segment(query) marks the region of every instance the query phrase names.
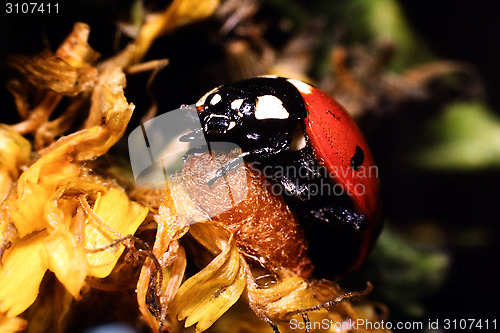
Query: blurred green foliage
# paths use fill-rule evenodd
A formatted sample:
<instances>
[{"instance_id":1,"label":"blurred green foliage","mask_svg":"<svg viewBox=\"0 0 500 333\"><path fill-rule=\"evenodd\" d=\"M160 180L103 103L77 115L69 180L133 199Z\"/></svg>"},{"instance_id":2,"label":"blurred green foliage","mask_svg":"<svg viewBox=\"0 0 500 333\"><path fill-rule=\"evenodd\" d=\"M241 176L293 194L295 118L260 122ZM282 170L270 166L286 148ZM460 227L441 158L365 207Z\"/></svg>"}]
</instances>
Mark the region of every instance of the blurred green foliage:
<instances>
[{"instance_id":1,"label":"blurred green foliage","mask_svg":"<svg viewBox=\"0 0 500 333\"><path fill-rule=\"evenodd\" d=\"M439 289L446 279L450 263L450 255L434 247L428 247L397 232L386 226L378 241L373 253L372 270L375 280L380 281L376 285L376 293L383 295L384 299L391 305L391 312L410 317L421 317L427 314L422 303L423 299Z\"/></svg>"},{"instance_id":2,"label":"blurred green foliage","mask_svg":"<svg viewBox=\"0 0 500 333\"><path fill-rule=\"evenodd\" d=\"M435 169L447 169L459 171L463 171L490 168L500 168L500 119L482 102L452 103L445 107L443 112L429 122L424 129L422 147L413 157L417 166Z\"/></svg>"}]
</instances>

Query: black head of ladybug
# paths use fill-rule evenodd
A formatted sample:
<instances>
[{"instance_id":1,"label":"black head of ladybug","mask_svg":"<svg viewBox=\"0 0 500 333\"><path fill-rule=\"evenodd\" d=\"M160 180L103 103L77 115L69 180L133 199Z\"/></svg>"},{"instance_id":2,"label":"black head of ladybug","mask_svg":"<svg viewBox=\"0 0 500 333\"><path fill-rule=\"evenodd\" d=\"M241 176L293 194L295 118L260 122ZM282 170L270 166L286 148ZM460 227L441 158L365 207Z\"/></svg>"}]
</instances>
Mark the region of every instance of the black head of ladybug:
<instances>
[{"instance_id":1,"label":"black head of ladybug","mask_svg":"<svg viewBox=\"0 0 500 333\"><path fill-rule=\"evenodd\" d=\"M284 137L292 132L298 119L304 119L306 114L301 94L288 80L281 78L261 77L238 82L216 88L204 95L196 104L203 129L208 140L230 141L239 145L244 150L249 151L253 149L280 146Z\"/></svg>"},{"instance_id":2,"label":"black head of ladybug","mask_svg":"<svg viewBox=\"0 0 500 333\"><path fill-rule=\"evenodd\" d=\"M206 141L222 141L236 143L242 150L245 161L273 182L282 186L286 201L298 216L309 240L309 252L318 272L329 277L357 268L365 258L378 234L381 226L378 176L374 160L360 130L344 109L333 99L315 87L300 81L277 77L258 77L218 87L205 94L196 104ZM329 253L343 253L331 269L321 263ZM234 168L237 164L229 163L217 172L218 178ZM341 191L334 192L335 187Z\"/></svg>"}]
</instances>

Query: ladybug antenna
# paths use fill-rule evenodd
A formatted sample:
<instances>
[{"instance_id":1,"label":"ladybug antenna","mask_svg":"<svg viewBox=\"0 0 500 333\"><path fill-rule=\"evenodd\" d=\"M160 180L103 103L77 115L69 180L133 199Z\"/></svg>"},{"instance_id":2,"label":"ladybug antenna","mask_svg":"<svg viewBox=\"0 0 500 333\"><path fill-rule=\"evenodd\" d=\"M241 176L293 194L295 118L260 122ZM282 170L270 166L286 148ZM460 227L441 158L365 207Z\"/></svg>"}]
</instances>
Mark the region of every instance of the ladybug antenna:
<instances>
[{"instance_id":1,"label":"ladybug antenna","mask_svg":"<svg viewBox=\"0 0 500 333\"><path fill-rule=\"evenodd\" d=\"M305 324L305 333L309 333L310 331L310 320L308 314L305 312L303 312L302 315L303 320Z\"/></svg>"},{"instance_id":2,"label":"ladybug antenna","mask_svg":"<svg viewBox=\"0 0 500 333\"><path fill-rule=\"evenodd\" d=\"M367 286L365 290L359 291L354 291L345 293L331 300L314 306L309 308L293 311L288 314L291 315L301 314L305 325L306 329L305 333L309 333L310 324L310 320L307 312L317 311L325 308L329 308L336 304L343 302L345 300L365 296L369 294L372 290L372 284L367 280Z\"/></svg>"},{"instance_id":3,"label":"ladybug antenna","mask_svg":"<svg viewBox=\"0 0 500 333\"><path fill-rule=\"evenodd\" d=\"M310 333L310 320L307 312L317 311L322 309L331 307L336 304L343 302L345 300L365 296L371 293L373 287L371 283L367 280L367 286L365 290L359 291L354 291L345 293L331 300L314 306L309 308L298 310L292 311L287 314L291 316L301 314L302 317L305 324L305 333ZM280 333L278 326L272 322L270 318L262 314L258 314L259 317L269 325L270 325L274 333Z\"/></svg>"},{"instance_id":4,"label":"ladybug antenna","mask_svg":"<svg viewBox=\"0 0 500 333\"><path fill-rule=\"evenodd\" d=\"M280 333L278 326L271 321L271 319L266 316L262 314L258 314L259 318L268 324L272 329L274 333Z\"/></svg>"}]
</instances>

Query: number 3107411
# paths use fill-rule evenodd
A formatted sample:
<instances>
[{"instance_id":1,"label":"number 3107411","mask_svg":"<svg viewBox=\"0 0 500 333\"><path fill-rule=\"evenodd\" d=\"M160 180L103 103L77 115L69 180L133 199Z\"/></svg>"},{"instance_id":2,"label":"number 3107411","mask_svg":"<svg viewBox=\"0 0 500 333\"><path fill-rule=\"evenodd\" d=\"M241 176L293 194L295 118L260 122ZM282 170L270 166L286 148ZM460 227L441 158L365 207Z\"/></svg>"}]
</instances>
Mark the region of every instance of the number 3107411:
<instances>
[{"instance_id":1,"label":"number 3107411","mask_svg":"<svg viewBox=\"0 0 500 333\"><path fill-rule=\"evenodd\" d=\"M5 5L5 13L10 14L59 14L59 3L48 3L30 2L26 2L16 3L7 2Z\"/></svg>"}]
</instances>

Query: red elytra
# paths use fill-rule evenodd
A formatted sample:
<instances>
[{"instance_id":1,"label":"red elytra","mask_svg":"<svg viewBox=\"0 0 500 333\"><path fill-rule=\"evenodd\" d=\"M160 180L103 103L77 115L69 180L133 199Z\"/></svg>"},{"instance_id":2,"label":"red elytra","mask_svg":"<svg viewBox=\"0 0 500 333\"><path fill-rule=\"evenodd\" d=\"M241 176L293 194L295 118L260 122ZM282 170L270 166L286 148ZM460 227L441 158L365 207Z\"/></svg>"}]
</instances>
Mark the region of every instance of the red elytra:
<instances>
[{"instance_id":1,"label":"red elytra","mask_svg":"<svg viewBox=\"0 0 500 333\"><path fill-rule=\"evenodd\" d=\"M354 270L360 266L373 244L376 237L372 237L379 233L381 228L381 213L380 188L377 169L374 159L361 131L356 124L342 106L332 98L317 88L312 87L311 91L307 93L302 92L307 112L307 117L305 121L306 132L313 147L317 158L324 163L333 181L343 186L350 197L355 208L359 212L367 216L368 222L368 230L363 234L360 254L350 270ZM355 154L356 147L360 147L364 153L364 157L362 165L356 171L351 164L351 160Z\"/></svg>"}]
</instances>

